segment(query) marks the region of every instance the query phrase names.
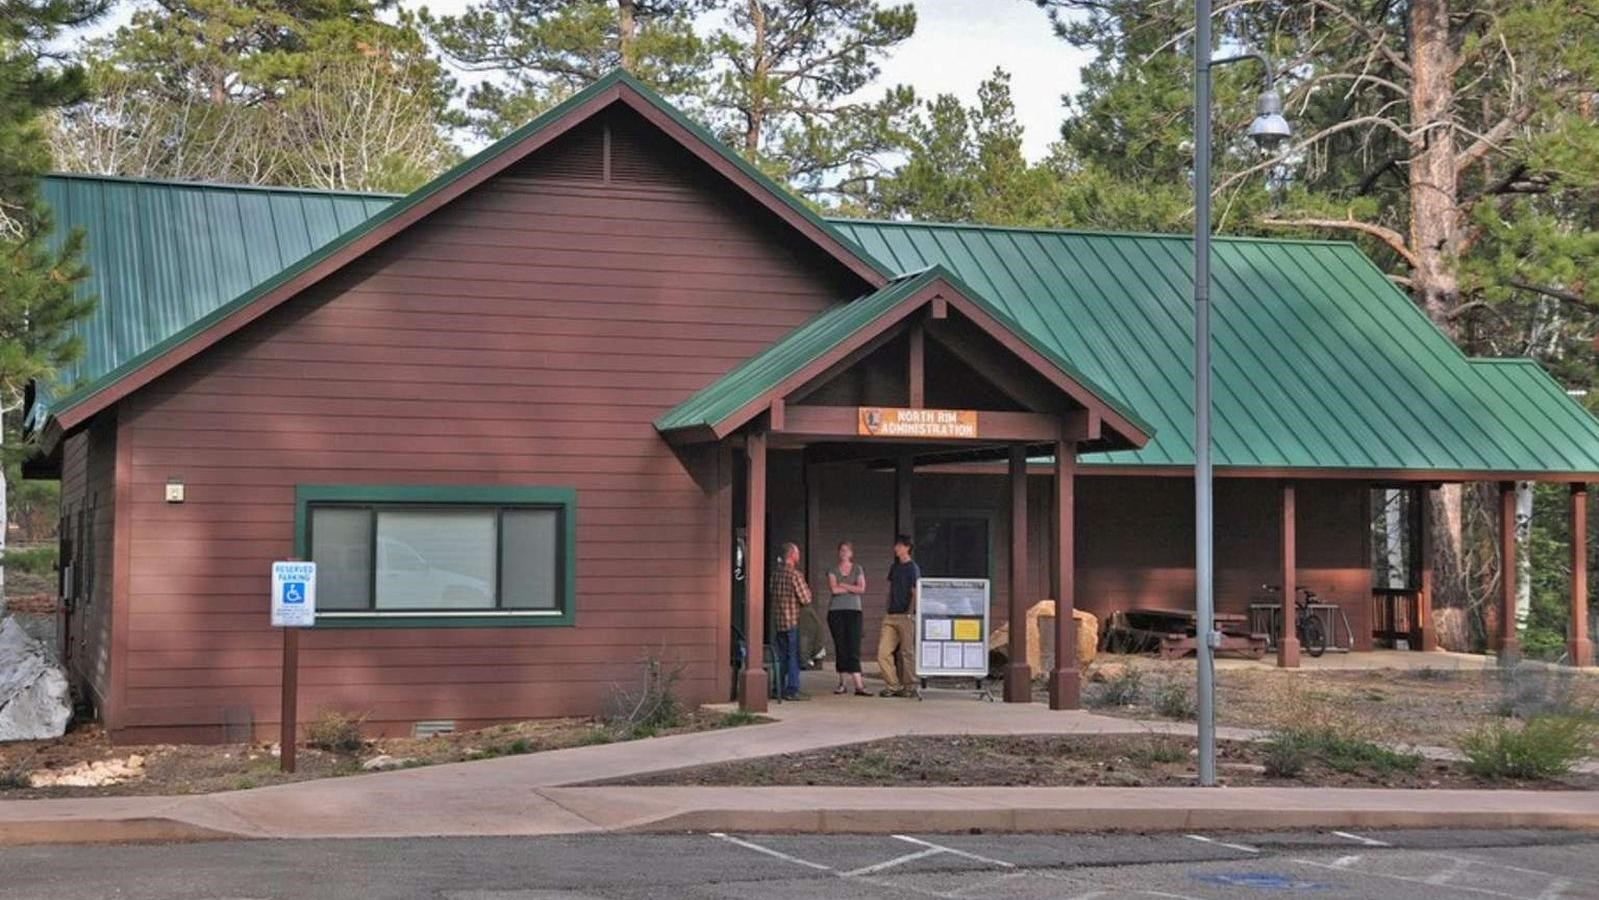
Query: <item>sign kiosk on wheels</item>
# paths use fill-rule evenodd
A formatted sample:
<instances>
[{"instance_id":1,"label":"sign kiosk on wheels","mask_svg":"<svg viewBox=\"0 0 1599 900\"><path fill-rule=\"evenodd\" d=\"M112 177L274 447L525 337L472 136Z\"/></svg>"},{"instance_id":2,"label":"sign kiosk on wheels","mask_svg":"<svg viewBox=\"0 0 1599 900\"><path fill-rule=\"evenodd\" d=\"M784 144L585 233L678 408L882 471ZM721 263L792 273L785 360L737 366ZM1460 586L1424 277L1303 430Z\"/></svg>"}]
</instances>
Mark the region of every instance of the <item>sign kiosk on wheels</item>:
<instances>
[{"instance_id":1,"label":"sign kiosk on wheels","mask_svg":"<svg viewBox=\"0 0 1599 900\"><path fill-rule=\"evenodd\" d=\"M994 697L986 685L989 674L987 637L990 632L990 582L986 579L952 578L920 578L917 583L917 600L915 614L915 631L917 643L916 672L922 691L926 691L928 679L934 677L974 678L978 697L992 701Z\"/></svg>"}]
</instances>

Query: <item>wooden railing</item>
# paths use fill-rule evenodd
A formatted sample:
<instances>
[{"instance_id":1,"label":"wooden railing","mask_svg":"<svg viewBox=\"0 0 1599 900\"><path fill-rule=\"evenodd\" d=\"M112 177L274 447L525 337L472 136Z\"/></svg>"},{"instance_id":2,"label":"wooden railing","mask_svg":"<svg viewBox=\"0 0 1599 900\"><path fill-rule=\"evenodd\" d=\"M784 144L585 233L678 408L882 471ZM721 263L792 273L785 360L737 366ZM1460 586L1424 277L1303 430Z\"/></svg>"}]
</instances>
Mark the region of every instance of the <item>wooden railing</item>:
<instances>
[{"instance_id":1,"label":"wooden railing","mask_svg":"<svg viewBox=\"0 0 1599 900\"><path fill-rule=\"evenodd\" d=\"M1374 641L1392 647L1396 646L1396 641L1405 640L1412 651L1422 649L1421 614L1420 608L1421 596L1419 590L1412 588L1372 588L1371 617Z\"/></svg>"}]
</instances>

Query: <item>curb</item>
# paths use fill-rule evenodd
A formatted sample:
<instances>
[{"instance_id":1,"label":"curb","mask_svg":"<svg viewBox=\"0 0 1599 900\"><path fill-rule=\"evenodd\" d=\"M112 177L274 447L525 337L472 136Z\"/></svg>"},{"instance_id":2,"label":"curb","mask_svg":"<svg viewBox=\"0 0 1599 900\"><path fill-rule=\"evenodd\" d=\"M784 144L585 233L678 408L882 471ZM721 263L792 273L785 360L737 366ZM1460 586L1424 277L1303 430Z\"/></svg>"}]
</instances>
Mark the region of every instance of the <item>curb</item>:
<instances>
[{"instance_id":1,"label":"curb","mask_svg":"<svg viewBox=\"0 0 1599 900\"><path fill-rule=\"evenodd\" d=\"M706 832L792 834L866 834L1041 833L1239 831L1430 828L1443 829L1521 829L1599 831L1599 813L1468 810L1440 812L1363 809L1248 811L1229 809L1181 809L1149 810L1021 807L962 810L936 809L687 810L609 830L620 833L656 834Z\"/></svg>"},{"instance_id":2,"label":"curb","mask_svg":"<svg viewBox=\"0 0 1599 900\"><path fill-rule=\"evenodd\" d=\"M107 819L57 819L9 821L0 822L0 847L46 845L184 843L244 839L246 835L201 826L168 817L142 817Z\"/></svg>"}]
</instances>

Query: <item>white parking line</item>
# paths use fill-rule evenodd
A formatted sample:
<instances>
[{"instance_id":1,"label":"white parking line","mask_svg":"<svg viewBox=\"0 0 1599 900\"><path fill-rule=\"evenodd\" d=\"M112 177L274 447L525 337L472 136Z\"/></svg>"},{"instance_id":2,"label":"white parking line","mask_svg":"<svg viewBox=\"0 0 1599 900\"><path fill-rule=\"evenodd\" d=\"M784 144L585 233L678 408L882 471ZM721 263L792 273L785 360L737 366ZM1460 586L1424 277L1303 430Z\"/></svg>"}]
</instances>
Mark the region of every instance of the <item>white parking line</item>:
<instances>
[{"instance_id":1,"label":"white parking line","mask_svg":"<svg viewBox=\"0 0 1599 900\"><path fill-rule=\"evenodd\" d=\"M1334 868L1346 868L1360 861L1363 857L1359 855L1349 855L1338 858L1329 865Z\"/></svg>"},{"instance_id":2,"label":"white parking line","mask_svg":"<svg viewBox=\"0 0 1599 900\"><path fill-rule=\"evenodd\" d=\"M1367 870L1358 870L1354 873L1364 877L1392 880L1405 883L1438 886L1437 882L1426 879ZM1519 895L1510 894L1458 884L1451 884L1449 889L1488 896L1510 898L1514 900L1526 900ZM1316 868L1348 872L1348 869L1340 869L1332 864L1308 859L1294 859L1294 863Z\"/></svg>"},{"instance_id":3,"label":"white parking line","mask_svg":"<svg viewBox=\"0 0 1599 900\"><path fill-rule=\"evenodd\" d=\"M906 835L895 834L890 837L906 842L933 849L939 852L947 853L1002 868L1012 869L1016 868L1015 864L1001 860L938 844Z\"/></svg>"},{"instance_id":4,"label":"white parking line","mask_svg":"<svg viewBox=\"0 0 1599 900\"><path fill-rule=\"evenodd\" d=\"M831 872L835 871L832 867L806 860L748 841L722 833L710 833L711 837L748 849L794 864L821 871Z\"/></svg>"},{"instance_id":5,"label":"white parking line","mask_svg":"<svg viewBox=\"0 0 1599 900\"><path fill-rule=\"evenodd\" d=\"M1260 853L1259 848L1243 844L1225 842L1216 840L1203 835L1195 834L1187 834L1186 837L1197 841L1249 853Z\"/></svg>"},{"instance_id":6,"label":"white parking line","mask_svg":"<svg viewBox=\"0 0 1599 900\"><path fill-rule=\"evenodd\" d=\"M1384 847L1391 846L1389 843L1372 838L1343 831L1330 831L1332 835L1336 836L1368 846Z\"/></svg>"},{"instance_id":7,"label":"white parking line","mask_svg":"<svg viewBox=\"0 0 1599 900\"><path fill-rule=\"evenodd\" d=\"M929 848L905 855L879 863L842 873L843 877L854 877L871 874L895 867L905 863L935 855L944 852L939 848Z\"/></svg>"}]
</instances>

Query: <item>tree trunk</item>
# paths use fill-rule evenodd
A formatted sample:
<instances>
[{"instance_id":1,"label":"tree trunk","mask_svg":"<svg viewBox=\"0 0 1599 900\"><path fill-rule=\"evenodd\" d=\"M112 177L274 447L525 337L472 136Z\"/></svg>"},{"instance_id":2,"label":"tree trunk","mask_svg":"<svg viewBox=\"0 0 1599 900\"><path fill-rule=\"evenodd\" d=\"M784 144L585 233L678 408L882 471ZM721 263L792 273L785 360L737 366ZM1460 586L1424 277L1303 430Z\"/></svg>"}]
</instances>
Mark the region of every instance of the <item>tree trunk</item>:
<instances>
[{"instance_id":1,"label":"tree trunk","mask_svg":"<svg viewBox=\"0 0 1599 900\"><path fill-rule=\"evenodd\" d=\"M1405 585L1409 579L1409 569L1406 563L1403 542L1404 529L1401 502L1402 491L1396 489L1388 489L1383 492L1384 502L1384 531L1385 587L1395 587Z\"/></svg>"},{"instance_id":2,"label":"tree trunk","mask_svg":"<svg viewBox=\"0 0 1599 900\"><path fill-rule=\"evenodd\" d=\"M1413 133L1409 166L1410 245L1417 261L1411 275L1414 298L1432 320L1453 337L1454 327L1450 315L1458 304L1458 286L1453 266L1459 238L1458 183L1455 165L1455 143L1451 114L1454 98L1455 51L1451 48L1448 0L1412 0L1410 13L1410 60L1412 68L1410 102Z\"/></svg>"},{"instance_id":3,"label":"tree trunk","mask_svg":"<svg viewBox=\"0 0 1599 900\"><path fill-rule=\"evenodd\" d=\"M757 160L767 101L767 89L766 80L769 64L765 56L766 19L764 10L759 0L749 0L749 9L753 34L751 45L751 81L747 108L744 112L746 121L746 133L744 137L744 157L752 162Z\"/></svg>"},{"instance_id":4,"label":"tree trunk","mask_svg":"<svg viewBox=\"0 0 1599 900\"><path fill-rule=\"evenodd\" d=\"M1507 572L1506 577L1516 577L1515 619L1518 632L1525 632L1530 614L1531 592L1531 553L1528 545L1534 510L1534 484L1530 481L1517 481L1516 486L1516 500L1515 531L1517 554L1513 570Z\"/></svg>"},{"instance_id":5,"label":"tree trunk","mask_svg":"<svg viewBox=\"0 0 1599 900\"><path fill-rule=\"evenodd\" d=\"M621 69L631 74L636 74L637 57L636 44L637 18L638 0L618 0L618 48Z\"/></svg>"},{"instance_id":6,"label":"tree trunk","mask_svg":"<svg viewBox=\"0 0 1599 900\"><path fill-rule=\"evenodd\" d=\"M1453 266L1459 240L1458 181L1455 166L1455 144L1451 114L1454 101L1455 52L1451 45L1448 0L1412 0L1410 7L1410 104L1412 136L1409 170L1410 229L1409 243L1416 260L1411 273L1413 298L1434 323L1455 339L1457 330L1450 316L1459 303L1457 278ZM1467 593L1461 485L1448 483L1440 488L1432 519L1435 528L1433 561L1436 605L1458 609L1466 607Z\"/></svg>"},{"instance_id":7,"label":"tree trunk","mask_svg":"<svg viewBox=\"0 0 1599 900\"><path fill-rule=\"evenodd\" d=\"M8 483L4 467L0 464L0 613L6 607L5 572L4 556L8 546L7 537L9 525L8 510ZM0 412L0 446L3 446L5 430L3 412Z\"/></svg>"}]
</instances>

